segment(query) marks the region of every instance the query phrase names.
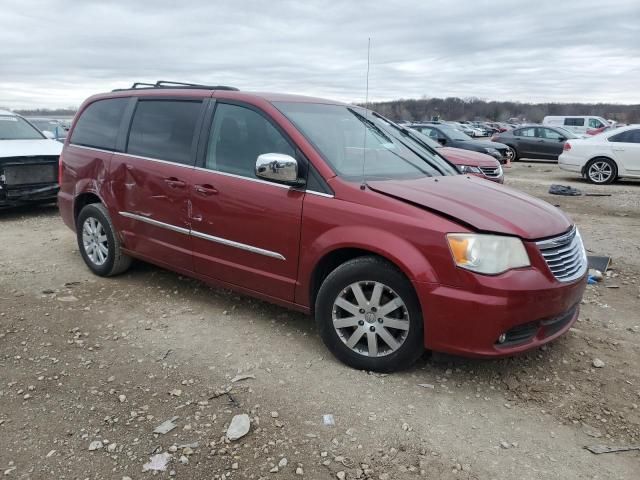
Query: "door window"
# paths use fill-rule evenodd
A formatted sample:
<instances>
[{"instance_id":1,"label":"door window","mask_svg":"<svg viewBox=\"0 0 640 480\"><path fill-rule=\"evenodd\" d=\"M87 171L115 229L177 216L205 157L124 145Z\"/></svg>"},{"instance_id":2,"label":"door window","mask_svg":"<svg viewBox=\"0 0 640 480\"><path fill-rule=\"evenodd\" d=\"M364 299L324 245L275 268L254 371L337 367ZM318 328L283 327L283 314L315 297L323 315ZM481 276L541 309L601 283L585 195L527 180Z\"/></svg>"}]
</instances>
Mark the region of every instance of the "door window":
<instances>
[{"instance_id":1,"label":"door window","mask_svg":"<svg viewBox=\"0 0 640 480\"><path fill-rule=\"evenodd\" d=\"M119 129L129 98L122 97L97 101L91 104L83 111L74 128L70 143L90 147L114 151L116 144Z\"/></svg>"},{"instance_id":2,"label":"door window","mask_svg":"<svg viewBox=\"0 0 640 480\"><path fill-rule=\"evenodd\" d=\"M523 128L518 130L514 132L516 136L529 137L535 137L536 135L536 128L534 127L531 127L527 128Z\"/></svg>"},{"instance_id":3,"label":"door window","mask_svg":"<svg viewBox=\"0 0 640 480\"><path fill-rule=\"evenodd\" d=\"M127 149L127 153L134 155L184 164L192 164L192 149L197 122L200 114L202 101L145 100L138 102L132 122Z\"/></svg>"},{"instance_id":4,"label":"door window","mask_svg":"<svg viewBox=\"0 0 640 480\"><path fill-rule=\"evenodd\" d=\"M560 138L565 138L564 136L557 132L553 130L546 128L540 128L542 138L559 141Z\"/></svg>"},{"instance_id":5,"label":"door window","mask_svg":"<svg viewBox=\"0 0 640 480\"><path fill-rule=\"evenodd\" d=\"M585 120L584 118L565 118L564 121L564 125L569 126L584 126Z\"/></svg>"},{"instance_id":6,"label":"door window","mask_svg":"<svg viewBox=\"0 0 640 480\"><path fill-rule=\"evenodd\" d=\"M262 154L269 153L280 153L295 157L295 150L285 138L264 116L253 110L242 106L220 103L216 107L210 135L205 165L206 168L251 178L255 178L255 168L257 157Z\"/></svg>"},{"instance_id":7,"label":"door window","mask_svg":"<svg viewBox=\"0 0 640 480\"><path fill-rule=\"evenodd\" d=\"M594 118L590 118L588 124L590 128L600 128L604 126L599 120Z\"/></svg>"},{"instance_id":8,"label":"door window","mask_svg":"<svg viewBox=\"0 0 640 480\"><path fill-rule=\"evenodd\" d=\"M638 130L630 130L617 134L608 138L610 142L623 143L635 143L640 144L640 129Z\"/></svg>"}]
</instances>

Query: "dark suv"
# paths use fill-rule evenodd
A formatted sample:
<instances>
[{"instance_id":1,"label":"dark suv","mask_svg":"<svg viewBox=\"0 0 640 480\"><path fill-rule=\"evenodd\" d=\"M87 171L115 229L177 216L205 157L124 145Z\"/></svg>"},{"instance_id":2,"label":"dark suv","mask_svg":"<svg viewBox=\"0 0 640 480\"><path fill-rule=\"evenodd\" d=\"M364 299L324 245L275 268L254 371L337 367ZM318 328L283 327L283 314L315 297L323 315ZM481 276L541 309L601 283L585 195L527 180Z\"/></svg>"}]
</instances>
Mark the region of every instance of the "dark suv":
<instances>
[{"instance_id":1,"label":"dark suv","mask_svg":"<svg viewBox=\"0 0 640 480\"><path fill-rule=\"evenodd\" d=\"M135 258L314 315L323 341L338 358L355 368L388 371L409 366L426 348L474 356L505 356L537 347L561 335L575 322L586 282L586 258L580 235L568 217L553 206L512 189L469 175L460 175L452 165L407 130L363 108L331 101L290 95L240 92L233 88L159 83L94 96L83 102L65 143L61 163L60 211L66 224L76 231L80 252L89 269L103 277L124 272Z\"/></svg>"}]
</instances>

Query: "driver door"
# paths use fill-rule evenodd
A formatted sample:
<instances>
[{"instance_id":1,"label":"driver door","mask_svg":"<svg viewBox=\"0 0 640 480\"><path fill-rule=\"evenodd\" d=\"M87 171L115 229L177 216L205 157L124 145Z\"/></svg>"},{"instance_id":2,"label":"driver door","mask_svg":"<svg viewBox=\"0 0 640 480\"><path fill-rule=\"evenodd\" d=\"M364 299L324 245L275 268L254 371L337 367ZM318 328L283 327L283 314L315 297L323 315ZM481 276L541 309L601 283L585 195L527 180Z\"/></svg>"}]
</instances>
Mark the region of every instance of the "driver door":
<instances>
[{"instance_id":1,"label":"driver door","mask_svg":"<svg viewBox=\"0 0 640 480\"><path fill-rule=\"evenodd\" d=\"M218 101L208 130L206 150L194 174L191 217L194 270L200 274L273 297L293 301L297 274L302 208L304 192L279 183L258 179L255 174L256 157L265 153L281 153L296 157L294 146L267 115L249 105Z\"/></svg>"}]
</instances>

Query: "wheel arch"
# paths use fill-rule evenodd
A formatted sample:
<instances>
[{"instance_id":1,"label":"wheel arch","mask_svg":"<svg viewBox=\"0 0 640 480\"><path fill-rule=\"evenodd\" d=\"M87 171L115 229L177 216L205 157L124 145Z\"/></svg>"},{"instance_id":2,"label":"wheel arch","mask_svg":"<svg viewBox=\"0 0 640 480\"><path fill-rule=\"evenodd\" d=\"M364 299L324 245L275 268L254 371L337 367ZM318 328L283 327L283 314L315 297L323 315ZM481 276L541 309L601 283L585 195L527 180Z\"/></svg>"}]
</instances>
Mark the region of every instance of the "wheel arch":
<instances>
[{"instance_id":1,"label":"wheel arch","mask_svg":"<svg viewBox=\"0 0 640 480\"><path fill-rule=\"evenodd\" d=\"M601 155L596 155L590 158L585 162L581 173L586 176L586 170L590 163L598 159L602 159L609 160L614 163L616 169L616 173L619 173L620 169L620 167L617 161L611 156L603 154L599 154Z\"/></svg>"},{"instance_id":2,"label":"wheel arch","mask_svg":"<svg viewBox=\"0 0 640 480\"><path fill-rule=\"evenodd\" d=\"M301 269L302 289L298 290L297 303L308 305L312 311L317 293L327 275L340 265L349 260L363 256L373 256L383 259L396 268L411 282L415 280L423 282L437 282L435 271L421 252L416 247L406 240L385 231L359 232L358 236L363 239L349 241L345 239L349 234L338 228L343 233L336 233L343 240L321 250L315 262ZM374 244L363 240L367 238L377 238L378 242ZM323 242L322 237L316 242ZM316 250L312 247L308 251Z\"/></svg>"},{"instance_id":3,"label":"wheel arch","mask_svg":"<svg viewBox=\"0 0 640 480\"><path fill-rule=\"evenodd\" d=\"M91 204L98 203L105 204L102 200L96 193L91 191L87 191L79 194L75 197L73 205L73 213L74 223L76 222L81 211L85 206Z\"/></svg>"}]
</instances>

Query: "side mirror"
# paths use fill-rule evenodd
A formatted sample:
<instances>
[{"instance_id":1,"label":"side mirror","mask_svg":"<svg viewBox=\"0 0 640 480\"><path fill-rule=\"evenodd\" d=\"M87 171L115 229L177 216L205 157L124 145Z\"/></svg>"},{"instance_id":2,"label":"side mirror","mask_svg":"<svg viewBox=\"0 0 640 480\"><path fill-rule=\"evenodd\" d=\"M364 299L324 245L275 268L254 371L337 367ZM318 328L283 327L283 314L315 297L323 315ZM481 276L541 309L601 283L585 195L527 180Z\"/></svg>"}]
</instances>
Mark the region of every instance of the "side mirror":
<instances>
[{"instance_id":1,"label":"side mirror","mask_svg":"<svg viewBox=\"0 0 640 480\"><path fill-rule=\"evenodd\" d=\"M55 137L54 133L48 130L43 130L42 132L46 138L51 139L55 139Z\"/></svg>"},{"instance_id":2,"label":"side mirror","mask_svg":"<svg viewBox=\"0 0 640 480\"><path fill-rule=\"evenodd\" d=\"M438 143L439 143L444 146L447 142L446 138L438 138Z\"/></svg>"},{"instance_id":3,"label":"side mirror","mask_svg":"<svg viewBox=\"0 0 640 480\"><path fill-rule=\"evenodd\" d=\"M298 174L298 164L297 160L290 156L285 154L275 153L266 153L258 156L256 161L255 172L257 177L266 180L295 185L299 185Z\"/></svg>"},{"instance_id":4,"label":"side mirror","mask_svg":"<svg viewBox=\"0 0 640 480\"><path fill-rule=\"evenodd\" d=\"M566 141L566 138L562 137L559 137L558 140L559 142L563 142Z\"/></svg>"}]
</instances>

